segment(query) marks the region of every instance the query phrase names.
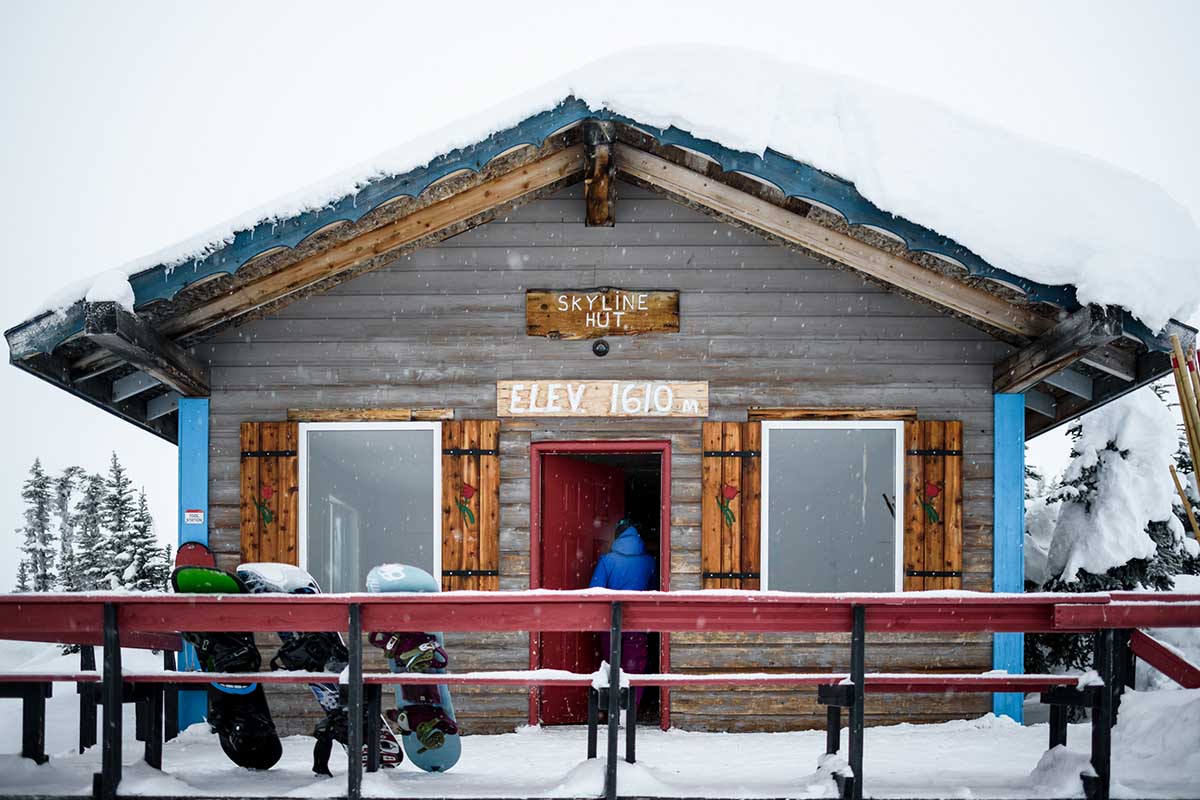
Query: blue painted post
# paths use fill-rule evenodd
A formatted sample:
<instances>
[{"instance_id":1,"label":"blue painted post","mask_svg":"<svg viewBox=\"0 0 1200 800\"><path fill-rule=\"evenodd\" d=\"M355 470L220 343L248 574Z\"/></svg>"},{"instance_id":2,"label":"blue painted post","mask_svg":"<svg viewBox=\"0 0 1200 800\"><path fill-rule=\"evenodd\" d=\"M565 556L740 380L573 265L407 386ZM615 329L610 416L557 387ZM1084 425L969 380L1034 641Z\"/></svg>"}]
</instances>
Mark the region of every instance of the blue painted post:
<instances>
[{"instance_id":1,"label":"blue painted post","mask_svg":"<svg viewBox=\"0 0 1200 800\"><path fill-rule=\"evenodd\" d=\"M1024 508L1025 399L1023 394L995 394L994 399L994 481L993 592L1020 592L1024 590L1023 558ZM996 633L993 639L993 668L1015 674L1023 673L1024 633ZM996 715L1006 715L1018 722L1023 722L1023 695L1019 693L994 693L993 710Z\"/></svg>"},{"instance_id":2,"label":"blue painted post","mask_svg":"<svg viewBox=\"0 0 1200 800\"><path fill-rule=\"evenodd\" d=\"M180 545L190 541L208 545L208 461L209 439L209 400L205 398L181 398L178 403L178 541ZM207 712L207 691L180 691L179 696L179 724L181 729L205 719ZM185 652L181 653L179 669L197 668L195 654L190 646L185 646Z\"/></svg>"}]
</instances>

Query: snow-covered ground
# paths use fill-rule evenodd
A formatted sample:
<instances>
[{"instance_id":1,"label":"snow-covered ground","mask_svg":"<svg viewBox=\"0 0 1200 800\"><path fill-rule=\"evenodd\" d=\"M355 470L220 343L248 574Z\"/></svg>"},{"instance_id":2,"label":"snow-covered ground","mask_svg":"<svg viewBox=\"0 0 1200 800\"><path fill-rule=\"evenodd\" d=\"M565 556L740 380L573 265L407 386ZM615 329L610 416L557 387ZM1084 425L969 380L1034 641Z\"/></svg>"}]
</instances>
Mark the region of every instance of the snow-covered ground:
<instances>
[{"instance_id":1,"label":"snow-covered ground","mask_svg":"<svg viewBox=\"0 0 1200 800\"><path fill-rule=\"evenodd\" d=\"M1025 798L1082 796L1079 771L1087 767L1089 726L1071 726L1068 748L1046 754L1047 726L1023 726L990 716L935 725L900 725L867 729L865 752L866 792L874 797ZM834 797L834 783L816 768L824 747L824 732L729 734L644 729L638 733L638 764L620 763L621 793L670 797ZM600 795L603 784L603 760L586 761L583 728L525 729L512 734L465 737L462 760L448 774L425 774L405 763L400 769L364 776L364 794L375 797L576 797ZM315 777L311 772L312 738L286 738L282 762L265 774L232 766L205 725L193 726L164 747L164 772L153 771L141 761L141 743L134 741L132 706L125 707L125 772L121 793L188 797L218 795L324 797L345 794L345 756L335 752L332 778ZM1114 797L1176 798L1200 796L1200 690L1167 690L1126 694L1114 739ZM20 727L11 723L0 731L0 794L90 794L92 775L99 767L99 747L76 753L78 700L72 685L58 683L48 704L47 750L53 758L42 767L20 757ZM76 669L77 656L50 656L46 645L0 643L0 661L7 668ZM152 669L158 666L156 655L127 651L130 668ZM0 714L19 719L19 700L1 700Z\"/></svg>"}]
</instances>

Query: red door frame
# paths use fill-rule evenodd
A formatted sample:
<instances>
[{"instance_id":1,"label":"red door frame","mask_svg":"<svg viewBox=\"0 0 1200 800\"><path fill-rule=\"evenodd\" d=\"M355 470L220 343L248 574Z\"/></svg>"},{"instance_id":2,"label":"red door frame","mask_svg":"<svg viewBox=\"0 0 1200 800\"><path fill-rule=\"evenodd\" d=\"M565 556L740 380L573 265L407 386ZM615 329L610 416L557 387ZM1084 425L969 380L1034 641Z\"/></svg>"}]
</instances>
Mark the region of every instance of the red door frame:
<instances>
[{"instance_id":1,"label":"red door frame","mask_svg":"<svg viewBox=\"0 0 1200 800\"><path fill-rule=\"evenodd\" d=\"M530 588L539 588L541 581L541 532L542 461L543 455L656 453L660 454L660 514L659 591L670 591L671 475L671 440L592 440L587 441L561 441L532 443L530 447ZM663 686L660 690L660 725L664 731L670 727L670 690ZM669 634L664 633L660 635L659 668L661 672L669 672L670 666ZM539 689L531 686L529 697L528 724L538 725ZM530 633L530 669L540 669L537 633Z\"/></svg>"}]
</instances>

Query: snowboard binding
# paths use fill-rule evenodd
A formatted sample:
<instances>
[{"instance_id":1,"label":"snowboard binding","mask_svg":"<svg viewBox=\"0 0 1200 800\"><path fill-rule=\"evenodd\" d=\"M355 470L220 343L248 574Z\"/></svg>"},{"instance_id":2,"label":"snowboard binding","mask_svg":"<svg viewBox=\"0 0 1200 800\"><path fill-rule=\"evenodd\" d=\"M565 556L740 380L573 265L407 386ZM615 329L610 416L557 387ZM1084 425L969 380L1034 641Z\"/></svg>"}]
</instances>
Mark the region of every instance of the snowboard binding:
<instances>
[{"instance_id":1,"label":"snowboard binding","mask_svg":"<svg viewBox=\"0 0 1200 800\"><path fill-rule=\"evenodd\" d=\"M408 705L402 709L390 709L385 713L388 719L399 726L401 732L414 734L421 746L419 753L441 748L445 743L447 736L457 734L458 728L456 722L446 714L442 708L431 705Z\"/></svg>"},{"instance_id":2,"label":"snowboard binding","mask_svg":"<svg viewBox=\"0 0 1200 800\"><path fill-rule=\"evenodd\" d=\"M386 633L378 632L369 634L369 643L382 649L387 657L396 663L397 671L422 673L443 669L448 665L448 656L436 636L427 633L411 632Z\"/></svg>"},{"instance_id":3,"label":"snowboard binding","mask_svg":"<svg viewBox=\"0 0 1200 800\"><path fill-rule=\"evenodd\" d=\"M348 748L349 739L348 716L346 708L340 706L327 709L325 717L314 727L313 736L316 740L313 752L313 765L312 769L315 774L330 776L329 761L334 741ZM380 765L385 768L395 767L403 761L403 752L393 735L381 737L380 744ZM367 722L364 718L364 731Z\"/></svg>"},{"instance_id":4,"label":"snowboard binding","mask_svg":"<svg viewBox=\"0 0 1200 800\"><path fill-rule=\"evenodd\" d=\"M190 633L183 633L182 638L196 649L199 662L206 672L257 672L261 664L261 657L251 635L245 634L209 633Z\"/></svg>"},{"instance_id":5,"label":"snowboard binding","mask_svg":"<svg viewBox=\"0 0 1200 800\"><path fill-rule=\"evenodd\" d=\"M340 636L334 633L304 633L286 639L270 662L271 671L282 670L288 671L299 670L314 672L325 670L330 663L343 664L348 661L348 650L341 640Z\"/></svg>"}]
</instances>

